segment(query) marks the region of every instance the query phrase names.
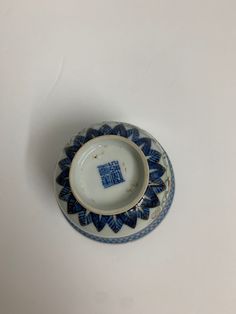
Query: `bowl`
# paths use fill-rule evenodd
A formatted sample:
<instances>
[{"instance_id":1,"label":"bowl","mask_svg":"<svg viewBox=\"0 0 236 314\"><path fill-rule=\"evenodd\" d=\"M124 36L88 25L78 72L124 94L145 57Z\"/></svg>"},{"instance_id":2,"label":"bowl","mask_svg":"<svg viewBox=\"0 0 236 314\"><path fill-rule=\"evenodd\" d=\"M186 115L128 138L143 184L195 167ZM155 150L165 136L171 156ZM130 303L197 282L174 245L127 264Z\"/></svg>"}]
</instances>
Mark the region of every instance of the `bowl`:
<instances>
[{"instance_id":1,"label":"bowl","mask_svg":"<svg viewBox=\"0 0 236 314\"><path fill-rule=\"evenodd\" d=\"M106 243L123 243L138 239L149 233L163 220L171 205L174 195L175 183L172 165L165 151L155 138L145 131L131 124L120 122L101 122L81 131L67 143L57 163L55 177L55 193L58 204L69 223L78 231L89 238Z\"/></svg>"}]
</instances>

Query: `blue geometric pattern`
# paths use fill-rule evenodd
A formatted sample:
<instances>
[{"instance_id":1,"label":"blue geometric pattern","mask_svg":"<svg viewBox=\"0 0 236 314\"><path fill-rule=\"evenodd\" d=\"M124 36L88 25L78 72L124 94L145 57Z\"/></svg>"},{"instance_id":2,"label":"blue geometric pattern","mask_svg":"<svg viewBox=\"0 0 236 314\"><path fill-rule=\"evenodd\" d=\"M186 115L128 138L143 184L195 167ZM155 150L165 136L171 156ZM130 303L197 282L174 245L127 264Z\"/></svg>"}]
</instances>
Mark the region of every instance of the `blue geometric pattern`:
<instances>
[{"instance_id":1,"label":"blue geometric pattern","mask_svg":"<svg viewBox=\"0 0 236 314\"><path fill-rule=\"evenodd\" d=\"M167 188L161 178L166 170L159 162L161 157L161 153L151 148L151 139L147 137L140 137L139 130L134 127L127 129L125 128L124 124L119 124L112 128L112 127L107 124L103 124L99 129L91 128L87 130L85 135L83 137L79 134L73 139L73 144L65 148L66 157L58 162L61 172L56 179L56 182L63 187L62 188L59 194L59 198L67 203L67 210L68 214L77 214L80 225L83 226L93 224L99 233L107 224L114 233L119 232L124 224L125 225L134 229L136 226L138 219L147 220L150 214L150 209L160 205L158 194L162 192ZM145 155L147 159L149 167L149 185L142 200L135 206L131 209L123 213L115 215L100 215L89 211L82 206L75 198L71 190L69 180L69 170L74 156L83 144L95 137L101 136L104 135L117 135L125 137L129 139L139 146ZM99 171L104 187L106 188L114 184L120 183L124 181L121 171L116 168L118 161L112 161L109 166L107 169L107 165L108 164L97 167L102 167ZM120 238L110 240L90 235L82 230L78 230L82 233L99 241L112 243L110 242L118 243ZM109 168L110 173L114 171L110 167L114 166L116 176L108 179L107 174L107 170ZM147 227L150 228L152 224ZM141 231L144 232L146 228Z\"/></svg>"},{"instance_id":2,"label":"blue geometric pattern","mask_svg":"<svg viewBox=\"0 0 236 314\"><path fill-rule=\"evenodd\" d=\"M107 188L117 184L121 183L125 181L123 178L119 164L120 163L116 160L102 165L97 166L104 188Z\"/></svg>"},{"instance_id":3,"label":"blue geometric pattern","mask_svg":"<svg viewBox=\"0 0 236 314\"><path fill-rule=\"evenodd\" d=\"M131 235L117 238L111 238L99 237L81 230L77 225L73 224L63 212L64 215L67 220L71 225L76 230L88 238L102 243L111 244L121 244L137 240L145 236L155 229L163 220L167 214L172 204L175 192L175 182L173 169L169 159L168 159L170 167L171 175L171 184L170 189L167 200L164 206L164 207L156 219L146 227L140 231Z\"/></svg>"}]
</instances>

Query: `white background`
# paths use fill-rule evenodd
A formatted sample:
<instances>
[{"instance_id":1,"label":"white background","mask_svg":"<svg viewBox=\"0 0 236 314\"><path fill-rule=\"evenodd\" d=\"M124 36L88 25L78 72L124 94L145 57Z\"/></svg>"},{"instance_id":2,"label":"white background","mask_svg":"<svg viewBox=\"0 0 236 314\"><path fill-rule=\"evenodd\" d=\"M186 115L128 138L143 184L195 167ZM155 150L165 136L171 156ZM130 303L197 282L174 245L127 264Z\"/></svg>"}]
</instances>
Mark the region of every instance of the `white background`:
<instances>
[{"instance_id":1,"label":"white background","mask_svg":"<svg viewBox=\"0 0 236 314\"><path fill-rule=\"evenodd\" d=\"M236 94L236 2L228 0L161 0L157 1L107 0L92 1L70 0L65 1L43 0L0 0L0 134L1 145L0 164L0 194L1 200L0 235L0 314L138 314L149 313L172 314L234 314L236 310L236 248L235 160L236 156L235 134ZM147 130L161 142L172 160L176 177L176 193L173 205L167 217L157 229L143 239L124 245L106 245L97 243L80 235L65 220L56 204L52 186L55 163L66 140L82 128L103 120L128 121Z\"/></svg>"}]
</instances>

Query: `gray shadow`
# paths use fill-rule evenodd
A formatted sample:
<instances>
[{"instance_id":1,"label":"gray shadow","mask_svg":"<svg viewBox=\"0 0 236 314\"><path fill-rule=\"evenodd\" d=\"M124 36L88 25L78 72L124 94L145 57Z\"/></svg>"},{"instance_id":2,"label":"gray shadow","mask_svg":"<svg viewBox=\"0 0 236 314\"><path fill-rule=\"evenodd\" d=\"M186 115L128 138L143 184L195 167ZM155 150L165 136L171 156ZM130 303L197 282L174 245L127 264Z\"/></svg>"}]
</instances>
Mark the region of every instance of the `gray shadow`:
<instances>
[{"instance_id":1,"label":"gray shadow","mask_svg":"<svg viewBox=\"0 0 236 314\"><path fill-rule=\"evenodd\" d=\"M29 136L26 151L25 166L28 181L32 192L32 187L35 193L41 193L42 198L49 194L53 195L53 178L56 164L66 142L74 135L84 128L88 127L93 124L101 121L122 120L118 114L114 115L114 105L112 108L107 106L90 103L83 103L79 102L68 104L58 104L48 103L42 107L42 105L35 108L31 115L30 123Z\"/></svg>"}]
</instances>

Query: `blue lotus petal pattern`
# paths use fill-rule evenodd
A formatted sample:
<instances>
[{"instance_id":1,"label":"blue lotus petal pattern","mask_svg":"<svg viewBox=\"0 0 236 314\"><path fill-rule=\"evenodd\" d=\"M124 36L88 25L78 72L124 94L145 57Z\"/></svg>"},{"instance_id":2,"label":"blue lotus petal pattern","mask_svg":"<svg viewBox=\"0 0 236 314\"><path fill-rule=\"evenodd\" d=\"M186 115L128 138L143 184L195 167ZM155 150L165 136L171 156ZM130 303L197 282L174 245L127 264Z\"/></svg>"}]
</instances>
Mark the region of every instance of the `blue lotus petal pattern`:
<instances>
[{"instance_id":1,"label":"blue lotus petal pattern","mask_svg":"<svg viewBox=\"0 0 236 314\"><path fill-rule=\"evenodd\" d=\"M124 224L134 229L136 226L138 219L147 220L150 214L150 208L157 207L160 203L158 194L166 190L166 186L161 178L166 170L159 162L161 157L161 153L151 148L151 139L146 137L141 137L138 129L134 127L127 129L123 124L119 124L112 128L112 127L107 124L103 124L99 129L91 128L87 130L85 136L78 134L74 139L72 145L68 146L64 149L66 158L60 160L58 164L62 172L57 176L56 181L62 188L59 194L59 198L67 203L67 214L77 214L80 225L83 226L93 224L99 233L107 224L114 233L118 233ZM69 170L74 156L83 144L94 138L103 135L117 135L128 138L141 148L147 159L149 167L149 185L142 200L135 206L131 209L123 213L115 215L100 215L89 211L82 206L75 198L71 190L69 180Z\"/></svg>"}]
</instances>

